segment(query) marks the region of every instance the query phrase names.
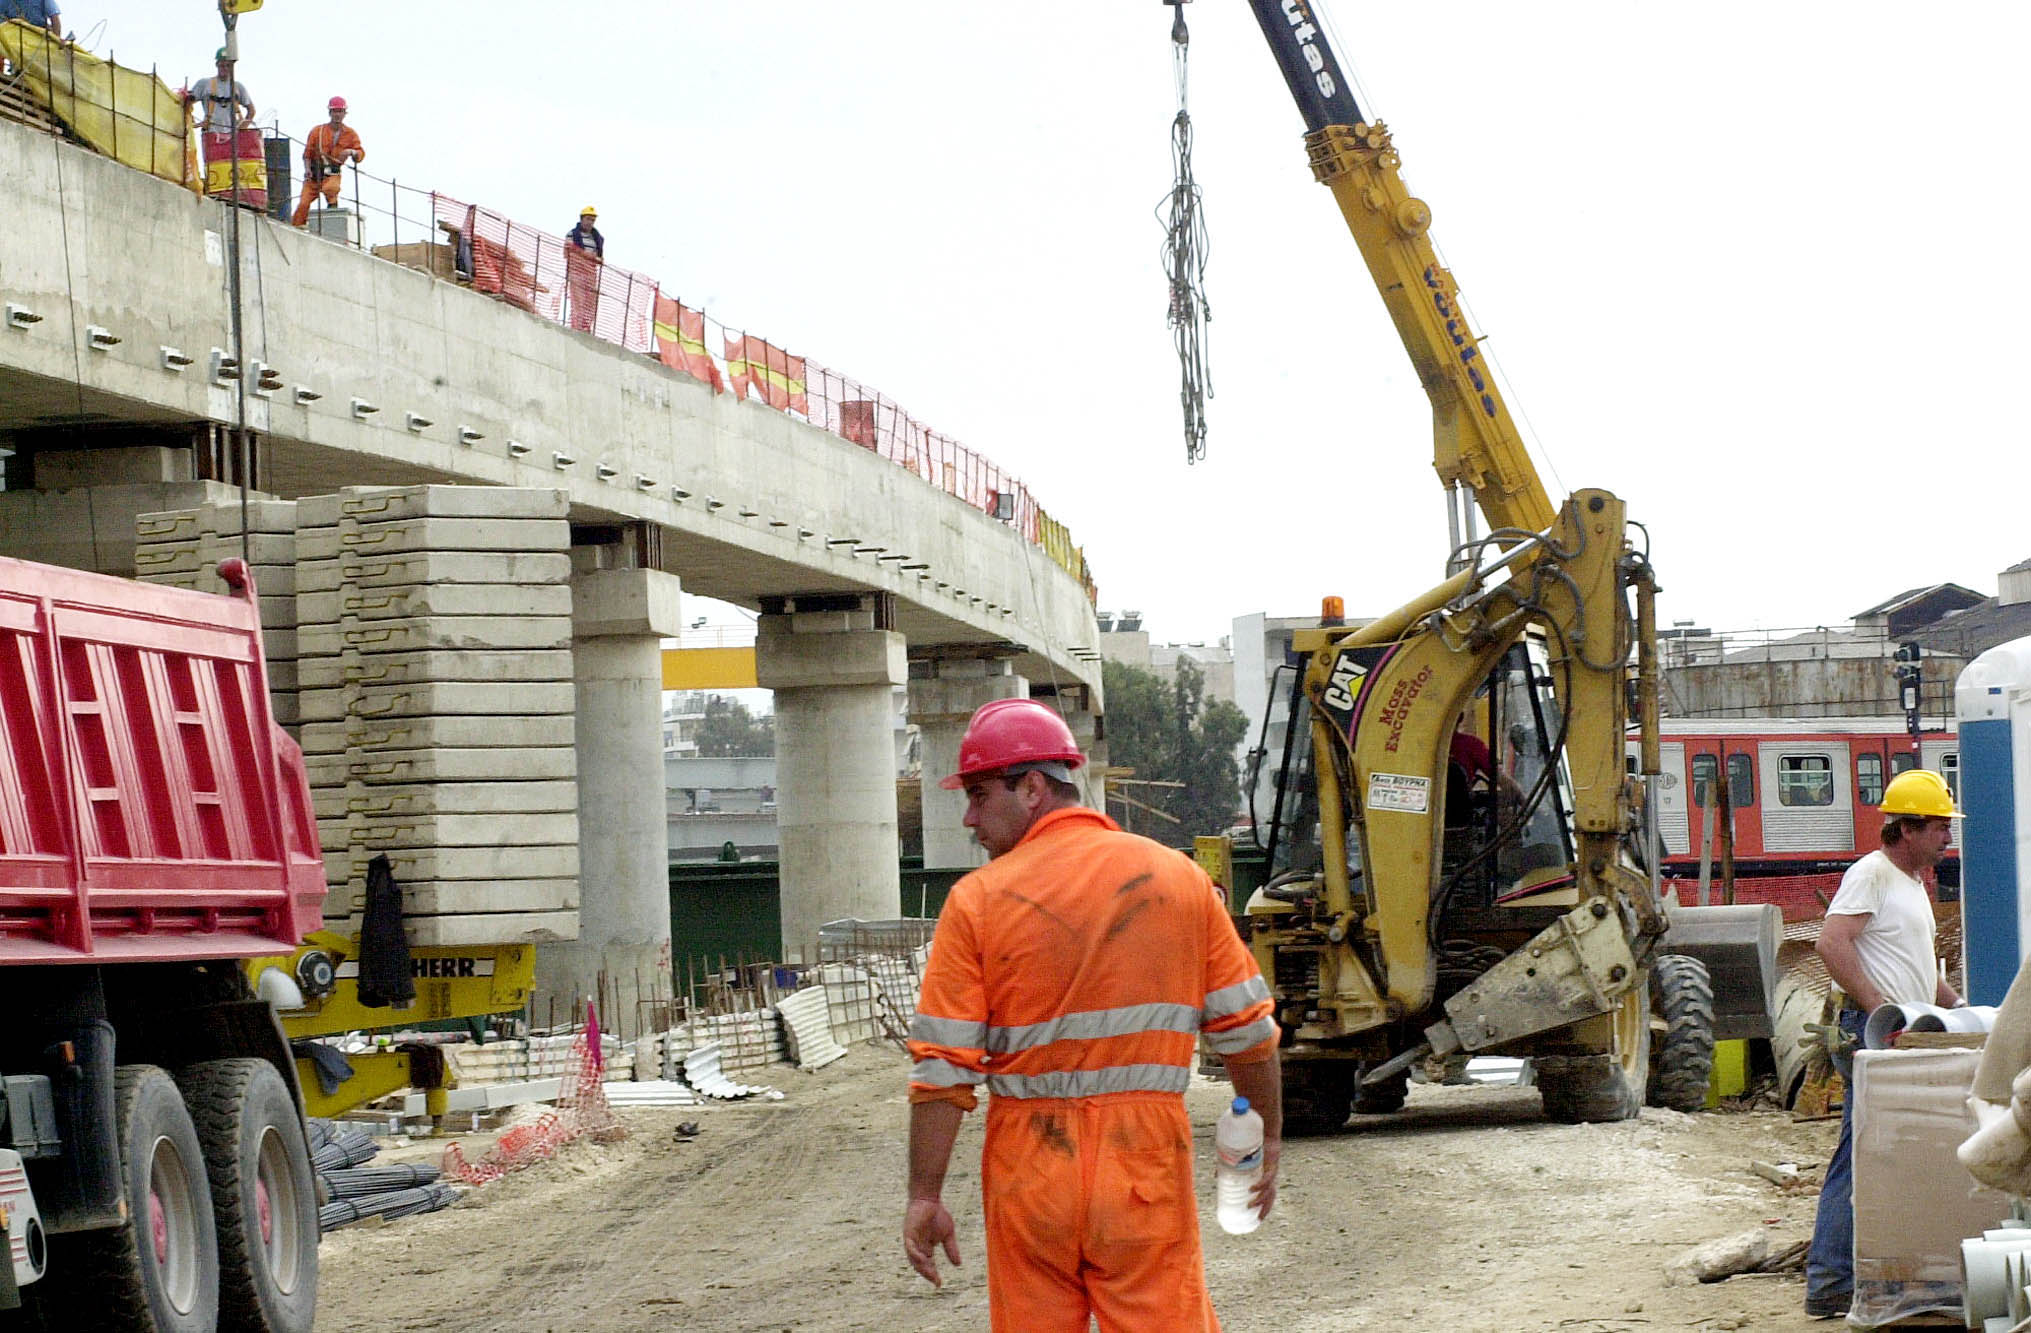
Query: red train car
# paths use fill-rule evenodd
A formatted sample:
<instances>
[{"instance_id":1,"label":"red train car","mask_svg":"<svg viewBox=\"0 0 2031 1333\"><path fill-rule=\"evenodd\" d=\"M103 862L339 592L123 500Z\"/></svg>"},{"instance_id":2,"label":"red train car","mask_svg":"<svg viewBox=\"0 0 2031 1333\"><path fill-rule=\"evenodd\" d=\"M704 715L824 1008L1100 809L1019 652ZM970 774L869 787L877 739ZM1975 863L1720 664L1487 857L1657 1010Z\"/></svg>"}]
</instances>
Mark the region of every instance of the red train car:
<instances>
[{"instance_id":1,"label":"red train car","mask_svg":"<svg viewBox=\"0 0 2031 1333\"><path fill-rule=\"evenodd\" d=\"M1679 882L1680 902L1695 901L1702 837L1719 819L1717 783L1725 781L1732 811L1737 902L1776 902L1788 921L1818 918L1847 867L1859 856L1880 846L1880 819L1874 810L1890 777L1918 765L1938 771L1958 793L1958 746L1951 730L1924 730L1915 743L1899 717L1831 718L1798 719L1666 719L1662 725L1659 819L1666 876ZM1959 835L1938 870L1937 896L1950 902L1959 896ZM1715 840L1713 879L1719 884L1719 843ZM1632 738L1629 763L1634 772L1639 746Z\"/></svg>"}]
</instances>

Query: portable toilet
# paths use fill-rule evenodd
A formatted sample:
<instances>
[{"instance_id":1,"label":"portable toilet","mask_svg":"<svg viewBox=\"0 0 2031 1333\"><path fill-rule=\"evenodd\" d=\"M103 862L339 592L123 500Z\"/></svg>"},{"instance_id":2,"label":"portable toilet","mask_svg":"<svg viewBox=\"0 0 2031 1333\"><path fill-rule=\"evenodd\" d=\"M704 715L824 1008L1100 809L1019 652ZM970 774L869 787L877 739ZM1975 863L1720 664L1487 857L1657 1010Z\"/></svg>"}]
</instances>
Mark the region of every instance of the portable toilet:
<instances>
[{"instance_id":1,"label":"portable toilet","mask_svg":"<svg viewBox=\"0 0 2031 1333\"><path fill-rule=\"evenodd\" d=\"M1963 962L1967 1002L1979 1005L1999 1005L2031 948L2031 820L2031 636L1985 650L1961 671L1955 690L1960 769L1959 800L1966 817L1961 828L1963 899Z\"/></svg>"}]
</instances>

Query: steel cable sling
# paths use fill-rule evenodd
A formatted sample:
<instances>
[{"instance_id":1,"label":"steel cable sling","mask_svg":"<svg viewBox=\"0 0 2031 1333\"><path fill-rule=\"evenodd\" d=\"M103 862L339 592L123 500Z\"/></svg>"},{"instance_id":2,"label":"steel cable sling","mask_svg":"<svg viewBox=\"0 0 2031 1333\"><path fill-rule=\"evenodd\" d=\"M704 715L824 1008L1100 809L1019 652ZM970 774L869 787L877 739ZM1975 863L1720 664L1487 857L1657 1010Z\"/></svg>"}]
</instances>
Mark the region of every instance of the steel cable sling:
<instances>
[{"instance_id":1,"label":"steel cable sling","mask_svg":"<svg viewBox=\"0 0 2031 1333\"><path fill-rule=\"evenodd\" d=\"M1171 128L1175 183L1165 202L1163 262L1169 285L1168 322L1181 366L1181 399L1188 464L1205 457L1206 401L1212 394L1204 328L1211 320L1203 285L1208 242L1200 207L1200 192L1193 177L1191 163L1192 127L1187 105L1187 71L1189 37L1183 15L1184 0L1164 0L1175 12L1172 30L1174 75L1179 105Z\"/></svg>"}]
</instances>

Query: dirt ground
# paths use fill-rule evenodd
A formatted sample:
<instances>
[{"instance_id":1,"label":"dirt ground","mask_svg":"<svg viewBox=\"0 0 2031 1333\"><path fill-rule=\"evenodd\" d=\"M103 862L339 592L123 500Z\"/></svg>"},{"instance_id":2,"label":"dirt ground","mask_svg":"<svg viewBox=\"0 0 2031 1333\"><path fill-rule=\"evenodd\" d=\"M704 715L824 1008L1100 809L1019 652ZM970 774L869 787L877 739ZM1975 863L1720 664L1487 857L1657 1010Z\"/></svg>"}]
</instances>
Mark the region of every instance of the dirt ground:
<instances>
[{"instance_id":1,"label":"dirt ground","mask_svg":"<svg viewBox=\"0 0 2031 1333\"><path fill-rule=\"evenodd\" d=\"M1210 1284L1229 1333L1323 1333L1350 1329L1594 1333L1751 1329L1772 1333L1840 1327L1804 1317L1799 1275L1739 1276L1715 1285L1667 1285L1666 1264L1697 1244L1764 1227L1773 1252L1809 1235L1816 1187L1778 1187L1749 1171L1753 1159L1817 1168L1831 1151L1838 1122L1796 1122L1780 1111L1689 1115L1653 1110L1620 1125L1548 1125L1532 1089L1414 1086L1403 1113L1357 1119L1343 1135L1286 1144L1281 1203L1262 1231L1238 1239L1220 1233L1212 1218L1210 1134L1226 1085L1199 1078L1188 1097L1202 1162L1198 1181ZM901 1253L907 1062L896 1050L863 1046L816 1075L781 1067L742 1077L783 1089L783 1102L622 1111L631 1136L617 1145L574 1144L550 1161L476 1191L447 1212L329 1235L323 1251L319 1330L685 1330L700 1333L770 1330L973 1330L987 1327L977 1166L981 1115L969 1116L946 1193L958 1221L964 1265L937 1291L908 1271ZM381 1159L435 1158L439 1145L419 1142ZM695 1141L676 1143L671 1130L682 1119L701 1122Z\"/></svg>"}]
</instances>

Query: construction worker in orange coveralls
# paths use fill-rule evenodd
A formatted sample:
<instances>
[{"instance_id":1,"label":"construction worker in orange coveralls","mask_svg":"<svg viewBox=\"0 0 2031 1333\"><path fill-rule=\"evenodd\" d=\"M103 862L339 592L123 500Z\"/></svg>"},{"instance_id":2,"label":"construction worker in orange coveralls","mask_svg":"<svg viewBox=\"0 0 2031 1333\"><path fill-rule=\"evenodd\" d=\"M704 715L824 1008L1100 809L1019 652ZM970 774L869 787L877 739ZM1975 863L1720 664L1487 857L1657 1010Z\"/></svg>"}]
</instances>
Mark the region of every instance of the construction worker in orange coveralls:
<instances>
[{"instance_id":1,"label":"construction worker in orange coveralls","mask_svg":"<svg viewBox=\"0 0 2031 1333\"><path fill-rule=\"evenodd\" d=\"M348 162L358 163L364 159L363 145L357 133L344 122L349 107L343 97L333 96L328 103L329 122L314 127L307 137L304 150L305 179L291 221L298 228L306 226L313 202L321 192L327 208L335 207L339 200L344 165Z\"/></svg>"},{"instance_id":2,"label":"construction worker in orange coveralls","mask_svg":"<svg viewBox=\"0 0 2031 1333\"><path fill-rule=\"evenodd\" d=\"M991 1093L982 1164L992 1328L1007 1333L1085 1333L1090 1315L1105 1333L1218 1332L1205 1282L1193 1185L1192 1131L1184 1103L1201 1030L1264 1121L1263 1171L1252 1200L1264 1217L1274 1204L1281 1132L1278 1036L1269 992L1209 880L1190 858L1122 830L1103 814L1081 805L1070 773L1085 761L1063 719L1042 703L1016 698L988 703L975 714L961 743L959 770L942 785L967 792L966 823L992 860L958 881L940 915L911 1032L909 1194L903 1233L908 1262L929 1281L941 1285L935 1252L960 1263L953 1220L940 1196L961 1119L983 1082Z\"/></svg>"}]
</instances>

